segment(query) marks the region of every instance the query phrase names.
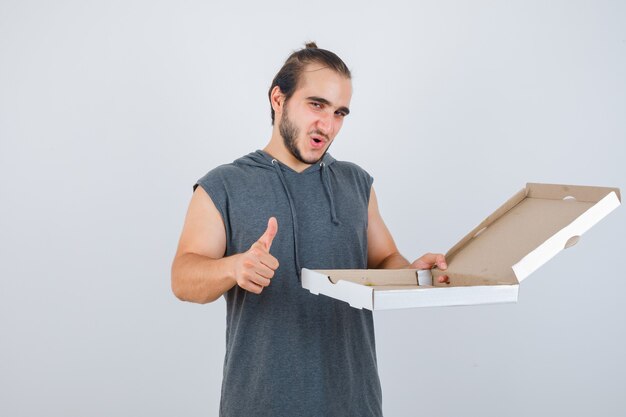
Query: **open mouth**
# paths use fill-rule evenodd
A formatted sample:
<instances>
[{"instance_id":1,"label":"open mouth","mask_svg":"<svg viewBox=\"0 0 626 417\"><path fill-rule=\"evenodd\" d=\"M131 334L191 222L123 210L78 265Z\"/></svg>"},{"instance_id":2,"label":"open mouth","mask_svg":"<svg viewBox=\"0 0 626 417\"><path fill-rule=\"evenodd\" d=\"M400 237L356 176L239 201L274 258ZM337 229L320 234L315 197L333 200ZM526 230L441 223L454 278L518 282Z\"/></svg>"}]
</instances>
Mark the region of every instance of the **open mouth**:
<instances>
[{"instance_id":1,"label":"open mouth","mask_svg":"<svg viewBox=\"0 0 626 417\"><path fill-rule=\"evenodd\" d=\"M323 139L316 137L311 137L310 140L310 145L313 149L317 149L317 150L321 149L325 146L325 142Z\"/></svg>"}]
</instances>

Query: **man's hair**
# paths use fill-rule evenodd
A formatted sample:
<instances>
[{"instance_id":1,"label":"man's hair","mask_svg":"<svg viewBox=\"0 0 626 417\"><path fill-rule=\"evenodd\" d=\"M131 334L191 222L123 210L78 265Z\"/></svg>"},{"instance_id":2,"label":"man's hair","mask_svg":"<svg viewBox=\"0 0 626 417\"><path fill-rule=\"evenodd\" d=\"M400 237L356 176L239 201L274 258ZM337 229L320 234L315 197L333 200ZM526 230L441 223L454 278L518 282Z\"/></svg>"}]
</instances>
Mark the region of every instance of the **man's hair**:
<instances>
[{"instance_id":1,"label":"man's hair","mask_svg":"<svg viewBox=\"0 0 626 417\"><path fill-rule=\"evenodd\" d=\"M282 67L276 75L269 89L268 96L270 101L272 125L274 124L275 112L271 104L271 93L274 87L277 85L285 96L285 103L290 99L296 90L302 73L307 65L314 63L321 64L350 79L351 75L350 71L344 62L333 52L323 49L318 48L315 42L310 42L305 44L305 48L294 52L289 56Z\"/></svg>"}]
</instances>

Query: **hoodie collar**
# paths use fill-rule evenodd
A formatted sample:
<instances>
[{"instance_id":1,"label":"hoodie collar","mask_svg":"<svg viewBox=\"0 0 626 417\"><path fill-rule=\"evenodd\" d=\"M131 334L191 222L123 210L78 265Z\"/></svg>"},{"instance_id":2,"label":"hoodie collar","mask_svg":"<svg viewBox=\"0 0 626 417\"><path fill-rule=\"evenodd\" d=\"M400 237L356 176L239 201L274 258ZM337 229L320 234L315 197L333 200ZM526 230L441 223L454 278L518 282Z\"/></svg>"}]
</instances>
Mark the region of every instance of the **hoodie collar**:
<instances>
[{"instance_id":1,"label":"hoodie collar","mask_svg":"<svg viewBox=\"0 0 626 417\"><path fill-rule=\"evenodd\" d=\"M275 158L268 153L262 150L258 150L251 153L247 156L258 163L271 167L272 165L272 161L276 161L279 165L283 171L291 172L297 174L307 174L313 172L319 171L324 165L327 166L335 162L335 160L329 153L325 153L322 159L311 165L301 172L299 173L279 160Z\"/></svg>"}]
</instances>

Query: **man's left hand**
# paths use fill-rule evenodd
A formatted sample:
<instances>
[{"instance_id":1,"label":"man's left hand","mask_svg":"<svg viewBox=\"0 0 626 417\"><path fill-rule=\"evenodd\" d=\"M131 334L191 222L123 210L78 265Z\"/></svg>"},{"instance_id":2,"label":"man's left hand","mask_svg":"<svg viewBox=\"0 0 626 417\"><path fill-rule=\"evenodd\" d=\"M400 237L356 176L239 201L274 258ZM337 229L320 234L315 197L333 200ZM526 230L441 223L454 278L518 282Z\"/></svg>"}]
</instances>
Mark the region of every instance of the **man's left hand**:
<instances>
[{"instance_id":1,"label":"man's left hand","mask_svg":"<svg viewBox=\"0 0 626 417\"><path fill-rule=\"evenodd\" d=\"M447 270L447 265L444 254L439 254L427 253L413 262L410 266L410 268L423 270L426 269L431 269L435 266L442 270ZM449 283L449 278L445 275L439 277L438 280L441 283Z\"/></svg>"}]
</instances>

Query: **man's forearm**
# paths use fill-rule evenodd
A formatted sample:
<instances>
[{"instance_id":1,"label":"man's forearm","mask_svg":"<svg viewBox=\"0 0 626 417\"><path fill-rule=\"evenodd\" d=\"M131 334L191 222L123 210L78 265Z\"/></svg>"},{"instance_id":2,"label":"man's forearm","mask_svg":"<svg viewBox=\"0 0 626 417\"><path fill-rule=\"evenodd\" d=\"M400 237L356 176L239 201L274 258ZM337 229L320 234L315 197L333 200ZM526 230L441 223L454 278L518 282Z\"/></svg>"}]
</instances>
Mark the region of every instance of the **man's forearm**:
<instances>
[{"instance_id":1,"label":"man's forearm","mask_svg":"<svg viewBox=\"0 0 626 417\"><path fill-rule=\"evenodd\" d=\"M199 303L206 303L214 301L235 285L237 281L234 277L233 256L218 259L214 259L194 253L187 253L176 257L172 266L172 289L175 295L181 300Z\"/></svg>"},{"instance_id":2,"label":"man's forearm","mask_svg":"<svg viewBox=\"0 0 626 417\"><path fill-rule=\"evenodd\" d=\"M399 252L395 252L383 259L374 269L400 269L407 268L410 264L407 259L402 256Z\"/></svg>"}]
</instances>

